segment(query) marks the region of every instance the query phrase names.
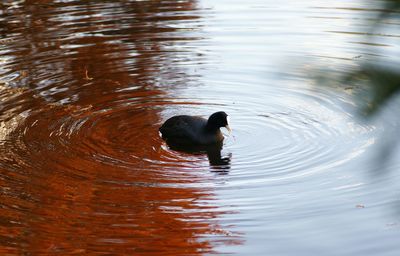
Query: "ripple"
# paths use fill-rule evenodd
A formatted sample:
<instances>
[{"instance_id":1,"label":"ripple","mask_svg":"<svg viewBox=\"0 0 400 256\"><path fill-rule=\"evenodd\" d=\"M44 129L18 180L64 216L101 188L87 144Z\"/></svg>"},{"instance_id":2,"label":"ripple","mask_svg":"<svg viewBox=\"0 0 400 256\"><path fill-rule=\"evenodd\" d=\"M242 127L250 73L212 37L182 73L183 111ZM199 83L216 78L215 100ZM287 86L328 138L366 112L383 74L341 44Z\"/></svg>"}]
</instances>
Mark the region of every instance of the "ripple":
<instances>
[{"instance_id":1,"label":"ripple","mask_svg":"<svg viewBox=\"0 0 400 256\"><path fill-rule=\"evenodd\" d=\"M312 7L306 0L284 6L256 0L249 4L226 1L131 1L99 2L63 1L40 5L24 1L0 4L0 20L5 24L0 29L5 38L0 40L0 180L2 200L1 213L0 252L11 254L70 254L74 253L127 254L155 253L177 255L223 254L234 245L241 245L244 235L248 241L245 254L255 254L253 247L260 247L264 255L266 246L287 248L288 241L297 252L296 244L318 240L321 233L336 245L343 241L327 236L346 230L350 243L365 249L365 226L354 230L346 228L361 219L364 225L371 220L365 196L376 199L377 190L365 190L366 182L358 172L345 172L352 168L369 168L365 160L379 133L387 129L382 125L356 122L355 115L356 104L347 92L331 90L304 76L312 70L306 66L300 71L294 58L300 58L335 66L333 72L341 72L356 67L365 58L398 56L396 24L390 21L384 33L367 33L360 17L349 17L354 12L371 20L377 9L356 8L358 3L341 3L337 6ZM158 127L169 117L180 114L207 116L222 109L231 116L233 133L226 137L222 147L202 147L185 151L168 145L158 136ZM366 44L364 34L380 39L379 43ZM359 44L373 47L377 52L359 48ZM353 214L354 205L367 205ZM390 241L387 247L396 248ZM265 239L275 242L267 245Z\"/></svg>"},{"instance_id":2,"label":"ripple","mask_svg":"<svg viewBox=\"0 0 400 256\"><path fill-rule=\"evenodd\" d=\"M232 136L225 139L223 151L232 155L232 164L230 173L233 180L232 186L245 183L247 187L257 184L284 182L302 177L321 174L354 159L367 150L374 142L376 126L354 121L355 108L347 95L341 94L325 88L307 88L294 86L277 89L254 85L252 90L267 96L270 101L266 105L262 98L255 98L239 100L236 98L230 99L230 91L239 84L208 81L214 84L218 84L217 88L223 88L220 94L226 97L217 99L199 98L194 100L200 102L209 102L209 105L202 105L196 112L183 106L179 111L165 111L165 118L179 113L208 114L218 110L225 110L231 117L233 130ZM189 89L191 94L198 90Z\"/></svg>"}]
</instances>

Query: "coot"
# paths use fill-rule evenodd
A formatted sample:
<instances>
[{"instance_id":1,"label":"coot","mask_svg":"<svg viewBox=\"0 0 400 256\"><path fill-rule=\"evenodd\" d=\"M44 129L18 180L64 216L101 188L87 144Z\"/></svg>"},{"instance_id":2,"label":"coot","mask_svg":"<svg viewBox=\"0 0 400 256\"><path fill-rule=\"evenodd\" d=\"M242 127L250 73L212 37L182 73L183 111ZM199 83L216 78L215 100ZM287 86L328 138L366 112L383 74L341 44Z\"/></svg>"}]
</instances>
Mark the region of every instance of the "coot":
<instances>
[{"instance_id":1,"label":"coot","mask_svg":"<svg viewBox=\"0 0 400 256\"><path fill-rule=\"evenodd\" d=\"M170 118L161 126L159 130L163 139L169 143L181 145L205 145L219 143L224 139L223 135L220 130L221 127L224 127L230 131L228 115L225 112L221 111L213 114L208 118L208 120L201 117L184 115L175 116Z\"/></svg>"}]
</instances>

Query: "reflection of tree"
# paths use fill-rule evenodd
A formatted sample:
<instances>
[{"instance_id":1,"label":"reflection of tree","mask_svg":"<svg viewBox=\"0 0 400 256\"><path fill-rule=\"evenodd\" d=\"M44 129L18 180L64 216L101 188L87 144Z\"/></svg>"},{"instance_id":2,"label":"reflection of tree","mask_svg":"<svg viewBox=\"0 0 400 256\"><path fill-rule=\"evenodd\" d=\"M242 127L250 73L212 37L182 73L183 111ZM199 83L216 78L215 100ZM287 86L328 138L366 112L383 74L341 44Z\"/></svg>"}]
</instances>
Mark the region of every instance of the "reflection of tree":
<instances>
[{"instance_id":1,"label":"reflection of tree","mask_svg":"<svg viewBox=\"0 0 400 256\"><path fill-rule=\"evenodd\" d=\"M358 68L345 74L341 73L338 80L347 85L351 84L350 89L360 86L360 90L355 89L354 96L364 117L371 118L389 101L400 92L400 81L399 56L388 56L381 58L380 54L371 49L371 46L383 45L379 42L375 42L376 38L384 38L386 37L399 39L400 35L396 34L399 30L398 25L400 21L400 0L384 0L371 4L375 5L372 11L376 11L377 15L372 18L369 16L362 21L367 24L368 30L364 32L366 36L366 42L363 43L364 47L369 47L368 52L372 53L369 60L362 60ZM386 140L381 145L376 163L380 166L374 169L382 170L394 151L393 149L399 140L393 140L391 132L386 131ZM330 72L323 72L322 77L326 83L330 83L326 80L334 80L331 75L326 75ZM388 24L392 28L396 29L389 34L385 34L385 30ZM399 117L392 116L393 120Z\"/></svg>"},{"instance_id":2,"label":"reflection of tree","mask_svg":"<svg viewBox=\"0 0 400 256\"><path fill-rule=\"evenodd\" d=\"M68 253L107 252L119 254L135 254L163 252L175 255L194 255L212 251L213 245L206 235L219 235L227 233L219 228L215 220L221 213L217 208L196 203L213 197L212 192L189 185L202 180L193 173L174 175L173 166L160 166L155 170L154 162L162 162L162 154L151 149L159 148L161 142L147 136L119 136L118 132L140 126L142 134L157 134L157 127L151 124L158 122L160 110L146 103L154 97L163 97L162 88L156 89L159 78L166 74L169 83L185 81L186 74L175 62L179 62L175 52L165 50L164 46L173 46L175 42L189 40L178 29L167 25L171 21L177 22L181 19L199 19L195 16L174 17L171 12L178 11L184 13L195 9L195 1L101 1L85 1L69 3L55 3L51 1L26 1L12 8L2 5L4 19L0 34L19 39L7 45L9 61L6 65L8 70L2 77L14 74L20 78L8 81L9 86L27 88L19 97L18 103L21 111L30 110L25 120L8 135L6 146L0 145L2 157L0 182L3 188L8 188L8 193L2 193L2 205L0 221L0 253ZM96 117L97 127L88 134L80 133L64 136L66 122ZM94 156L117 156L121 159L129 159L129 168L121 168L95 160ZM133 98L141 100L134 107L128 104L119 105L116 122L105 122L118 102L131 103ZM91 147L91 143L81 144L88 137L95 138L94 143L113 143L119 147ZM15 111L15 98L2 98L10 114L19 115ZM232 237L225 240L235 243L236 238ZM126 152L119 152L123 147L130 149Z\"/></svg>"},{"instance_id":3,"label":"reflection of tree","mask_svg":"<svg viewBox=\"0 0 400 256\"><path fill-rule=\"evenodd\" d=\"M388 100L400 90L400 69L398 69L398 61L394 66L389 63L384 63L387 62L378 58L376 54L376 57L369 61L362 64L359 70L351 73L346 77L352 82L360 82L365 84L370 89L371 96L364 108L369 113L373 113L377 110ZM396 0L386 0L381 2L379 14L370 26L370 31L367 33L368 37L368 42L372 44L374 36L380 34L380 31L384 29L384 25L391 19L399 21L400 7L400 1ZM394 61L398 60L398 56L394 56ZM364 21L368 23L372 21Z\"/></svg>"}]
</instances>

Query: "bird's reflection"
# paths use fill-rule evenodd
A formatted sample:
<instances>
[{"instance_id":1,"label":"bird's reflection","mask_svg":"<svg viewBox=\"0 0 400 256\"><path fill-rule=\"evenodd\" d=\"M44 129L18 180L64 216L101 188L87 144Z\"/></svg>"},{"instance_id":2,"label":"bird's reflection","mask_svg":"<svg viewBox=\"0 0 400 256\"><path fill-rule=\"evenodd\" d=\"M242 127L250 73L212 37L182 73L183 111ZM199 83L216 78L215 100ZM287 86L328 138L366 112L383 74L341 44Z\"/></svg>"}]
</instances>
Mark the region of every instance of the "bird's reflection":
<instances>
[{"instance_id":1,"label":"bird's reflection","mask_svg":"<svg viewBox=\"0 0 400 256\"><path fill-rule=\"evenodd\" d=\"M220 174L226 174L229 172L232 154L230 153L222 156L223 143L221 142L215 144L209 145L185 145L172 143L167 141L168 147L173 150L184 152L192 154L206 154L208 158L211 168L214 172L218 172Z\"/></svg>"}]
</instances>

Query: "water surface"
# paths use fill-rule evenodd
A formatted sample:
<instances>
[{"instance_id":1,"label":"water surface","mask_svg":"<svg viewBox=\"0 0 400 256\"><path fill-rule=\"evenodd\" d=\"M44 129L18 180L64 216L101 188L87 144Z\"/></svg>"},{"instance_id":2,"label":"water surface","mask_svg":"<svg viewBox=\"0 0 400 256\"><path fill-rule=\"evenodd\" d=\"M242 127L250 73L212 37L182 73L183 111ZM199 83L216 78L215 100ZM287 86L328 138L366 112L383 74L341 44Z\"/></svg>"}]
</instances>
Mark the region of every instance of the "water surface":
<instances>
[{"instance_id":1,"label":"water surface","mask_svg":"<svg viewBox=\"0 0 400 256\"><path fill-rule=\"evenodd\" d=\"M400 251L398 244L399 226L398 186L400 177L396 172L400 166L397 148L382 164L377 160L384 141L400 126L396 115L399 104L395 99L375 120L364 122L357 117L358 102L352 95L366 89L355 84L343 84L333 78L325 83L313 78L318 67L329 68L334 74L341 74L377 57L389 65L399 63L400 52L398 24L394 19L385 23L385 33L373 34L373 42L364 34L371 33L365 20L375 20L379 7L360 1L289 1L283 5L274 1L106 1L10 1L0 4L0 188L0 252L5 255L33 254L200 255L207 254L272 255L397 255ZM233 134L225 139L222 149L211 152L181 152L168 147L158 136L158 127L169 117L177 114L208 115L221 109L231 115Z\"/></svg>"}]
</instances>

